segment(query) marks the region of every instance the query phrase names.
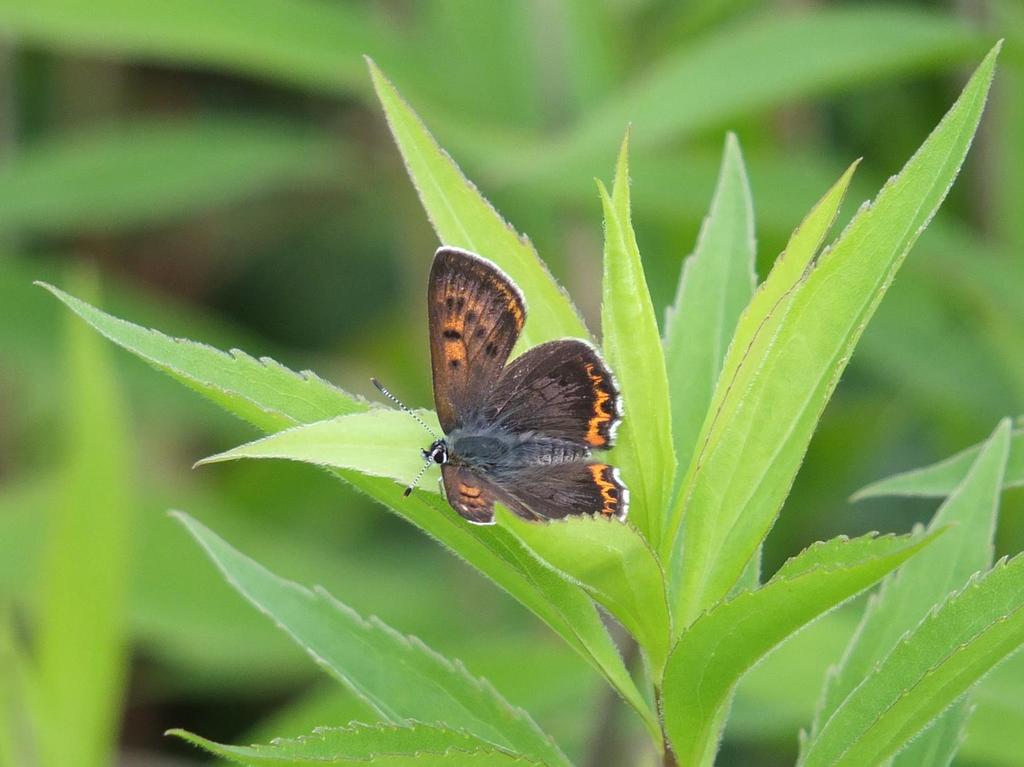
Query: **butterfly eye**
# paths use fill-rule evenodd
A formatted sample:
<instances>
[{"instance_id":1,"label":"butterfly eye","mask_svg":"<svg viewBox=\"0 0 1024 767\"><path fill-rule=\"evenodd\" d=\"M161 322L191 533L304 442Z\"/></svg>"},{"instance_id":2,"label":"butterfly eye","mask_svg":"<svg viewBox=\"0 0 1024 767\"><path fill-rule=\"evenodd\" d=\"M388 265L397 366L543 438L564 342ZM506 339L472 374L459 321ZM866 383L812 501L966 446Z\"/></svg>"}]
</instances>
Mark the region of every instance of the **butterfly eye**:
<instances>
[{"instance_id":1,"label":"butterfly eye","mask_svg":"<svg viewBox=\"0 0 1024 767\"><path fill-rule=\"evenodd\" d=\"M429 459L438 464L446 463L448 458L447 445L440 441L431 446L429 453Z\"/></svg>"}]
</instances>

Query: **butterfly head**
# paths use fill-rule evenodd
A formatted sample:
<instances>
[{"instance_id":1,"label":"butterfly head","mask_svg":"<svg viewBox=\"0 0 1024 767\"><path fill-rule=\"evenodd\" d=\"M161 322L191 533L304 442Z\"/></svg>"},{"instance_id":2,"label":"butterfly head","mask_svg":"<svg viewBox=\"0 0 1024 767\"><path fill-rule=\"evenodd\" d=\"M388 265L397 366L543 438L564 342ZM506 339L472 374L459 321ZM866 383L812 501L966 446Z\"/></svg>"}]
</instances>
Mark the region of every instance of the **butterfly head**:
<instances>
[{"instance_id":1,"label":"butterfly head","mask_svg":"<svg viewBox=\"0 0 1024 767\"><path fill-rule=\"evenodd\" d=\"M447 442L443 439L438 439L431 444L430 447L421 451L425 460L440 465L448 462L449 455Z\"/></svg>"}]
</instances>

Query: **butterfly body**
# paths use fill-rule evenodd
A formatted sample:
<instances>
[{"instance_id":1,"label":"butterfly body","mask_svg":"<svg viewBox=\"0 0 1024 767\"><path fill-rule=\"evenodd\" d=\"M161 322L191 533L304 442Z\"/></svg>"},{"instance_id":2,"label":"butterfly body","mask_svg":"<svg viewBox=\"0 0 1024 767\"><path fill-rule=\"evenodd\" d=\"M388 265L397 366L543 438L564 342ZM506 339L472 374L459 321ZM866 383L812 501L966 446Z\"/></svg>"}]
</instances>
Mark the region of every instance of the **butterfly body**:
<instances>
[{"instance_id":1,"label":"butterfly body","mask_svg":"<svg viewBox=\"0 0 1024 767\"><path fill-rule=\"evenodd\" d=\"M485 427L476 429L459 428L448 435L448 462L475 471L488 474L499 480L514 478L518 472L531 466L549 465L581 460L589 457L589 450L573 443L531 432L517 434L494 427Z\"/></svg>"},{"instance_id":2,"label":"butterfly body","mask_svg":"<svg viewBox=\"0 0 1024 767\"><path fill-rule=\"evenodd\" d=\"M506 364L525 321L526 305L516 285L493 264L467 251L443 247L435 255L427 291L435 404L445 436L423 451L424 457L441 465L443 486L449 503L466 519L477 524L492 524L495 502L501 503L520 516L534 520L559 518L575 514L601 514L623 519L628 509L628 491L614 466L590 460L592 450L610 448L623 411L615 380L596 350L584 340L566 339L541 344Z\"/></svg>"}]
</instances>

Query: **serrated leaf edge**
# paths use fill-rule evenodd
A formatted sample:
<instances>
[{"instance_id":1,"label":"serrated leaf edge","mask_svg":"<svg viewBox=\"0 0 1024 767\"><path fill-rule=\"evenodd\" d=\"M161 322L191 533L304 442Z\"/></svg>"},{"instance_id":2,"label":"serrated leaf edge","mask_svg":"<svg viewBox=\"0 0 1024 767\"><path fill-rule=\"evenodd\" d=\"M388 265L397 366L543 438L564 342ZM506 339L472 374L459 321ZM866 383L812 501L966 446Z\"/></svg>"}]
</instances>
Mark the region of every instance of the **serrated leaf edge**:
<instances>
[{"instance_id":1,"label":"serrated leaf edge","mask_svg":"<svg viewBox=\"0 0 1024 767\"><path fill-rule=\"evenodd\" d=\"M495 751L514 758L524 764L545 767L546 763L489 741L463 728L451 727L442 723L430 723L412 719L405 719L402 724L390 722L372 724L354 721L340 727L322 726L315 727L311 733L292 737L279 737L271 739L268 743L255 743L240 747L268 752L296 743L303 744L318 741L324 744L326 736L336 733L390 732L428 730L438 734L449 734L479 741L488 744L472 748L464 748L453 745L440 750L425 748L402 752L380 751L366 757L346 757L314 759L329 764L336 761L372 763L374 759L383 756L405 756L462 754L479 755ZM206 743L233 748L239 747L210 740L182 728L172 728L164 734L181 738L195 745L206 748ZM232 755L232 759L241 759Z\"/></svg>"},{"instance_id":2,"label":"serrated leaf edge","mask_svg":"<svg viewBox=\"0 0 1024 767\"><path fill-rule=\"evenodd\" d=\"M870 671L839 705L818 731L818 735L842 708L845 703L872 677L877 673L890 657L899 650L909 645L917 633L926 623L935 621L943 610L960 601L972 591L976 590L992 576L1019 561L1024 561L1024 553L1012 558L1005 556L1001 558L987 571L978 571L971 575L963 587L951 593L948 598L933 606L919 623L902 634L888 654L873 665ZM866 727L865 732L869 732L887 712L916 689L923 680L938 670L966 648L968 644L985 634L989 629L1008 620L1013 616L1024 611L1024 603L1007 614L1000 616L978 629L971 639L958 645L922 673L911 687L903 690L896 696L885 710L881 711L871 723ZM935 718L942 715L957 700L952 700ZM854 741L838 758L842 758L858 741ZM991 668L971 684L976 684L990 672ZM798 765L803 764L806 754L802 753ZM1007 657L1020 650L1020 646L1006 656Z\"/></svg>"},{"instance_id":3,"label":"serrated leaf edge","mask_svg":"<svg viewBox=\"0 0 1024 767\"><path fill-rule=\"evenodd\" d=\"M595 513L548 520L540 524L547 526L561 525L569 527L582 524L597 524L620 525L632 530L641 544L650 554L664 585L665 575L664 567L651 544L635 525L626 520ZM548 561L525 540L516 535L514 527L505 525L507 529L518 539L533 558L568 582L579 587L591 595L604 594L601 590L581 581ZM662 593L665 604L665 612L669 624L668 649L671 650L671 624L672 618L668 600L667 589L663 588ZM592 522L581 522L585 519L595 520ZM617 616L612 616L621 621Z\"/></svg>"},{"instance_id":4,"label":"serrated leaf edge","mask_svg":"<svg viewBox=\"0 0 1024 767\"><path fill-rule=\"evenodd\" d=\"M245 394L196 377L177 366L160 360L134 346L127 346L102 327L95 323L81 311L81 305L103 314L104 318L163 342L186 348L191 347L220 358L229 363L251 364L282 373L305 385L320 385L337 393L357 406L370 407L371 403L361 396L351 394L309 370L296 371L267 356L255 357L241 349L233 348L226 351L205 343L186 338L170 336L158 330L134 323L106 312L44 281L35 281L34 284L50 292L97 332L111 342L135 355L157 369L168 371L201 387L216 391L227 396L243 399L261 412L282 418L296 424L300 423L294 417L275 409L266 407ZM340 414L325 413L325 419L336 417Z\"/></svg>"},{"instance_id":5,"label":"serrated leaf edge","mask_svg":"<svg viewBox=\"0 0 1024 767\"><path fill-rule=\"evenodd\" d=\"M437 662L445 669L461 677L474 689L482 693L491 695L498 706L508 711L513 719L525 725L553 748L554 752L561 755L561 750L551 737L541 729L525 710L508 702L487 679L471 674L461 660L448 658L436 652L414 635L402 634L373 615L366 618L338 600L319 584L309 588L280 577L254 560L250 560L282 585L308 598L326 602L368 632L376 629L398 642L404 650L420 650L431 660ZM378 713L394 721L395 715L383 709L365 694L346 676L327 662L253 597L221 563L219 558L195 532L193 526L201 524L183 512L173 511L169 514L182 524L197 541L234 589L297 643L320 666L331 676L338 679ZM565 764L569 761L562 755Z\"/></svg>"},{"instance_id":6,"label":"serrated leaf edge","mask_svg":"<svg viewBox=\"0 0 1024 767\"><path fill-rule=\"evenodd\" d=\"M420 182L405 155L390 111L385 105L381 93L382 89L387 89L392 97L402 105L432 145L457 174L466 186L493 214L496 220L527 249L537 262L547 278L565 300L575 318L585 332L585 339L590 340L592 336L583 318L568 292L554 277L527 235L519 231L505 219L478 187L464 172L448 151L441 146L418 113L401 94L397 88L378 66L370 56L364 56L381 106L390 132L394 138L407 175L420 197ZM433 229L440 236L432 213L427 206L423 206ZM472 243L472 239L463 227L463 232L467 243ZM447 203L447 197L441 193L440 197Z\"/></svg>"}]
</instances>

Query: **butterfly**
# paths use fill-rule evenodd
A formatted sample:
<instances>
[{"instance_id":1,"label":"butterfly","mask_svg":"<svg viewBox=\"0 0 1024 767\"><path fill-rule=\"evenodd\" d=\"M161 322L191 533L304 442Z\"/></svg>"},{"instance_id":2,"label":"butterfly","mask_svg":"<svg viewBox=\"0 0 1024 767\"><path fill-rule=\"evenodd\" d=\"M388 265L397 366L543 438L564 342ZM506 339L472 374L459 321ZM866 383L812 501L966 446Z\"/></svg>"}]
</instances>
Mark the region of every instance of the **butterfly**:
<instances>
[{"instance_id":1,"label":"butterfly","mask_svg":"<svg viewBox=\"0 0 1024 767\"><path fill-rule=\"evenodd\" d=\"M422 451L427 466L439 463L446 500L462 517L475 524L493 524L496 501L527 520L557 519L572 515L595 514L624 519L628 511L629 491L613 465L591 459L591 450L611 448L624 412L616 380L594 347L582 340L567 338L533 347L508 364L508 359L526 320L526 306L520 290L497 266L475 253L443 246L434 255L427 292L429 328L435 407L444 435Z\"/></svg>"}]
</instances>

